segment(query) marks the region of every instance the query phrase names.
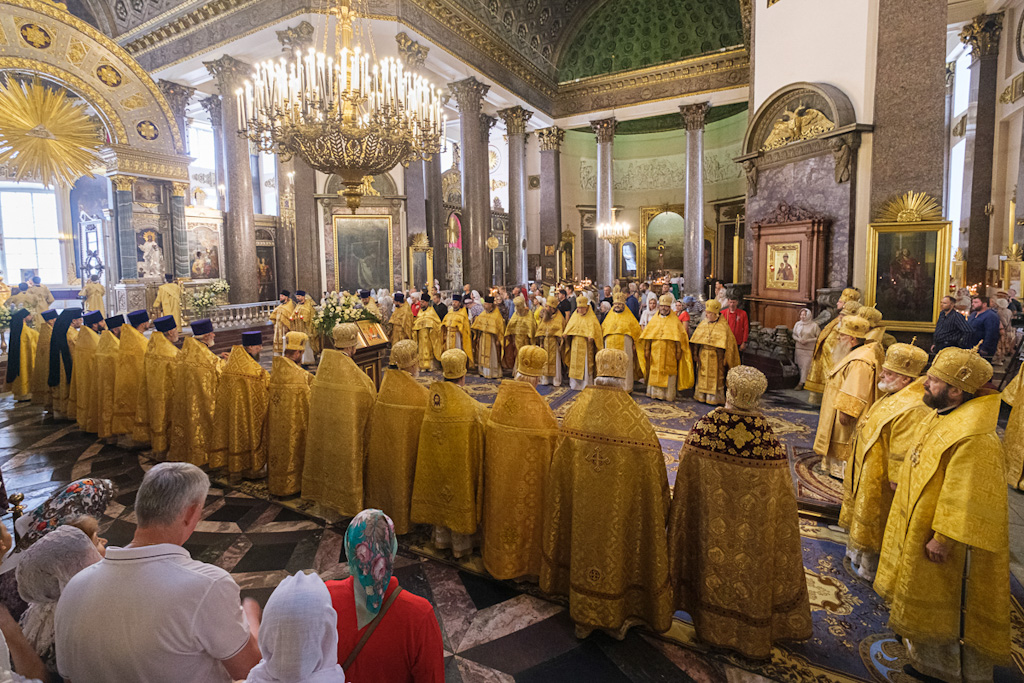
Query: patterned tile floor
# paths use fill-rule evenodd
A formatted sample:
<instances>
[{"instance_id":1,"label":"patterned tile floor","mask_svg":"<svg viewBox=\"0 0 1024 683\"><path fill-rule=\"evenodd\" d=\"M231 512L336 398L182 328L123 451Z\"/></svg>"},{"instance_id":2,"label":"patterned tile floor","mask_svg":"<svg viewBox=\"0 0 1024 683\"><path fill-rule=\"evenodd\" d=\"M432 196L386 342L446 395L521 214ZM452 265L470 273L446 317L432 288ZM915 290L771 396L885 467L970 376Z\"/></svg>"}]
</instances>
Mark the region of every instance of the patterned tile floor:
<instances>
[{"instance_id":1,"label":"patterned tile floor","mask_svg":"<svg viewBox=\"0 0 1024 683\"><path fill-rule=\"evenodd\" d=\"M599 633L583 641L576 639L565 608L505 583L484 578L465 566L411 552L405 542L396 564L396 575L403 586L433 603L444 639L447 680L458 683L492 683L557 681L594 683L676 681L720 683L773 680L844 681L873 679L860 664L861 629L871 634L884 619L884 608L871 601L870 589L843 576L841 535L823 526L808 523L805 550L809 580L849 597L844 601L845 619L823 612L821 635L793 650L767 668L725 656L714 656L693 642L692 629L678 620L670 637L689 646L683 647L634 629L621 643ZM348 573L342 540L343 526L237 490L213 487L202 520L186 547L194 557L229 570L246 594L264 603L280 580L294 571L315 570L325 579L344 578ZM38 407L15 402L8 396L0 398L0 466L9 492L24 492L27 506L34 507L60 485L88 475L113 479L118 492L101 525L112 546L128 543L134 530L133 500L142 475L152 465L139 451L103 444L69 424L42 415ZM666 448L666 464L672 479L682 435L707 407L687 401L668 406L636 396L657 426ZM806 448L812 435L815 412L794 392L768 398L768 409L789 448ZM562 413L575 397L561 389L546 390L557 412ZM1020 522L1014 548L1024 549L1024 507L1017 506L1010 517ZM492 384L474 381L469 389L484 401L494 398ZM1023 680L1015 672L999 680ZM863 604L861 615L849 609ZM768 672L771 679L750 671Z\"/></svg>"}]
</instances>

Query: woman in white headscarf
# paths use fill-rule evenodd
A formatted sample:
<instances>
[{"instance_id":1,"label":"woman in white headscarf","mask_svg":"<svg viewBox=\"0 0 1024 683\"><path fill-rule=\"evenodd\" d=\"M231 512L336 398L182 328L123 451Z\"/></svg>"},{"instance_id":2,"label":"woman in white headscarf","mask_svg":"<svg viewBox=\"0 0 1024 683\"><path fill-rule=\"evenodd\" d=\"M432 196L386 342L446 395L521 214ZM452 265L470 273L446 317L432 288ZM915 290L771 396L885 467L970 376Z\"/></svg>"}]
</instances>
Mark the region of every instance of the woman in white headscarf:
<instances>
[{"instance_id":1,"label":"woman in white headscarf","mask_svg":"<svg viewBox=\"0 0 1024 683\"><path fill-rule=\"evenodd\" d=\"M794 359L800 370L800 378L797 388L801 389L806 379L812 360L815 343L820 333L820 327L813 321L811 309L805 308L800 311L798 322L794 324L793 333L795 345Z\"/></svg>"},{"instance_id":2,"label":"woman in white headscarf","mask_svg":"<svg viewBox=\"0 0 1024 683\"><path fill-rule=\"evenodd\" d=\"M376 296L378 307L381 313L381 318L383 323L388 323L392 314L394 306L394 301L388 289L383 288L378 290Z\"/></svg>"},{"instance_id":3,"label":"woman in white headscarf","mask_svg":"<svg viewBox=\"0 0 1024 683\"><path fill-rule=\"evenodd\" d=\"M465 304L471 321L474 320L477 316L483 312L481 296L477 290L472 290L472 302L468 304Z\"/></svg>"},{"instance_id":4,"label":"woman in white headscarf","mask_svg":"<svg viewBox=\"0 0 1024 683\"><path fill-rule=\"evenodd\" d=\"M259 644L263 659L250 672L246 683L345 683L345 676L338 659L337 615L332 606L330 593L322 580L315 574L307 575L301 572L283 580L271 595L263 612L259 633Z\"/></svg>"}]
</instances>

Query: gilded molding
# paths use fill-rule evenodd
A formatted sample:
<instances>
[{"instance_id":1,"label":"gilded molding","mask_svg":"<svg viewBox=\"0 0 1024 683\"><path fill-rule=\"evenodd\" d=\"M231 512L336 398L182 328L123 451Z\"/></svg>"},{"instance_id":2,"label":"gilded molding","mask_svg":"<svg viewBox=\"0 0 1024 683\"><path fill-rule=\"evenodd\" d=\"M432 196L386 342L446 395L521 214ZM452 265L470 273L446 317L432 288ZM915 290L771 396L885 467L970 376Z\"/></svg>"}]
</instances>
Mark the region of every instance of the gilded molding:
<instances>
[{"instance_id":1,"label":"gilded molding","mask_svg":"<svg viewBox=\"0 0 1024 683\"><path fill-rule=\"evenodd\" d=\"M490 85L482 83L473 77L470 77L447 85L451 94L455 97L459 112L466 112L471 113L475 111L479 111L484 97L490 89Z\"/></svg>"},{"instance_id":2,"label":"gilded molding","mask_svg":"<svg viewBox=\"0 0 1024 683\"><path fill-rule=\"evenodd\" d=\"M162 154L147 150L141 150L119 145L112 145L102 151L108 174L130 175L165 180L185 182L189 180L188 166L191 160L188 156Z\"/></svg>"},{"instance_id":3,"label":"gilded molding","mask_svg":"<svg viewBox=\"0 0 1024 683\"><path fill-rule=\"evenodd\" d=\"M137 177L117 174L108 176L116 191L132 191Z\"/></svg>"},{"instance_id":4,"label":"gilded molding","mask_svg":"<svg viewBox=\"0 0 1024 683\"><path fill-rule=\"evenodd\" d=\"M530 118L533 116L534 112L527 110L520 106L515 106L497 111L497 115L502 118L506 126L506 130L509 135L526 135L526 125Z\"/></svg>"},{"instance_id":5,"label":"gilded molding","mask_svg":"<svg viewBox=\"0 0 1024 683\"><path fill-rule=\"evenodd\" d=\"M970 48L973 60L998 53L999 43L1002 30L1003 13L983 14L976 17L970 22L964 26L959 35L960 40Z\"/></svg>"},{"instance_id":6,"label":"gilded molding","mask_svg":"<svg viewBox=\"0 0 1024 683\"><path fill-rule=\"evenodd\" d=\"M172 182L172 197L188 197L190 186L190 182Z\"/></svg>"},{"instance_id":7,"label":"gilded molding","mask_svg":"<svg viewBox=\"0 0 1024 683\"><path fill-rule=\"evenodd\" d=\"M540 148L540 151L559 151L561 145L564 140L564 129L553 126L547 128L541 129L536 132Z\"/></svg>"},{"instance_id":8,"label":"gilded molding","mask_svg":"<svg viewBox=\"0 0 1024 683\"><path fill-rule=\"evenodd\" d=\"M679 107L683 119L684 127L689 131L704 130L707 114L710 108L710 102L702 102L687 105L683 105Z\"/></svg>"},{"instance_id":9,"label":"gilded molding","mask_svg":"<svg viewBox=\"0 0 1024 683\"><path fill-rule=\"evenodd\" d=\"M311 23L304 20L297 25L276 32L277 39L282 44L282 52L291 53L298 51L305 52L308 48L314 44L315 36L315 29Z\"/></svg>"},{"instance_id":10,"label":"gilded molding","mask_svg":"<svg viewBox=\"0 0 1024 683\"><path fill-rule=\"evenodd\" d=\"M591 121L590 125L596 136L598 144L610 143L613 142L617 122L615 118L607 118L605 119Z\"/></svg>"},{"instance_id":11,"label":"gilded molding","mask_svg":"<svg viewBox=\"0 0 1024 683\"><path fill-rule=\"evenodd\" d=\"M222 96L227 95L231 96L236 89L241 86L244 81L251 76L253 70L252 66L226 54L215 60L202 62L210 74L216 79Z\"/></svg>"},{"instance_id":12,"label":"gilded molding","mask_svg":"<svg viewBox=\"0 0 1024 683\"><path fill-rule=\"evenodd\" d=\"M429 47L424 46L410 38L405 32L400 32L395 37L398 48L399 54L405 64L406 69L415 71L421 68L424 64L429 52Z\"/></svg>"}]
</instances>

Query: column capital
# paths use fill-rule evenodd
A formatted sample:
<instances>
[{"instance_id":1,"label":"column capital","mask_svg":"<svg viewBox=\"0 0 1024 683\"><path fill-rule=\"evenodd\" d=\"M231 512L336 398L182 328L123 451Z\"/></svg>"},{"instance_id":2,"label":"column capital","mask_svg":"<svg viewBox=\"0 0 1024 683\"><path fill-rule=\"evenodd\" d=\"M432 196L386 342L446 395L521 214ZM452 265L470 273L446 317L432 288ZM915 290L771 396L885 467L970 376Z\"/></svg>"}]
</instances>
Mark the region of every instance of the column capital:
<instances>
[{"instance_id":1,"label":"column capital","mask_svg":"<svg viewBox=\"0 0 1024 683\"><path fill-rule=\"evenodd\" d=\"M973 62L983 57L997 54L1002 30L1003 13L996 14L981 14L965 25L959 35L960 41L970 48Z\"/></svg>"},{"instance_id":2,"label":"column capital","mask_svg":"<svg viewBox=\"0 0 1024 683\"><path fill-rule=\"evenodd\" d=\"M480 113L479 118L481 125L481 137L486 149L486 146L489 142L490 131L497 124L497 118L486 114Z\"/></svg>"},{"instance_id":3,"label":"column capital","mask_svg":"<svg viewBox=\"0 0 1024 683\"><path fill-rule=\"evenodd\" d=\"M183 85L170 81L160 79L157 83L161 91L168 102L174 115L183 118L187 106L189 101L196 91L195 88Z\"/></svg>"},{"instance_id":4,"label":"column capital","mask_svg":"<svg viewBox=\"0 0 1024 683\"><path fill-rule=\"evenodd\" d=\"M526 135L526 124L535 112L527 110L520 106L516 106L500 110L496 113L504 120L508 135Z\"/></svg>"},{"instance_id":5,"label":"column capital","mask_svg":"<svg viewBox=\"0 0 1024 683\"><path fill-rule=\"evenodd\" d=\"M564 130L555 126L537 130L536 133L541 151L558 151L562 142L564 141Z\"/></svg>"},{"instance_id":6,"label":"column capital","mask_svg":"<svg viewBox=\"0 0 1024 683\"><path fill-rule=\"evenodd\" d=\"M423 66L427 57L430 48L422 45L408 36L405 32L400 32L395 37L400 57L404 61L406 70L416 71Z\"/></svg>"},{"instance_id":7,"label":"column capital","mask_svg":"<svg viewBox=\"0 0 1024 683\"><path fill-rule=\"evenodd\" d=\"M480 110L484 96L488 93L490 86L479 81L472 77L471 77L452 83L448 84L449 91L456 99L459 111L471 114Z\"/></svg>"},{"instance_id":8,"label":"column capital","mask_svg":"<svg viewBox=\"0 0 1024 683\"><path fill-rule=\"evenodd\" d=\"M200 99L200 103L210 116L212 125L216 128L220 128L222 124L222 98L218 95L211 95Z\"/></svg>"},{"instance_id":9,"label":"column capital","mask_svg":"<svg viewBox=\"0 0 1024 683\"><path fill-rule=\"evenodd\" d=\"M233 96L234 91L241 86L245 79L251 76L253 69L250 65L229 55L223 55L218 59L202 63L217 81L221 95Z\"/></svg>"},{"instance_id":10,"label":"column capital","mask_svg":"<svg viewBox=\"0 0 1024 683\"><path fill-rule=\"evenodd\" d=\"M283 30L275 32L278 40L282 46L282 52L289 53L294 53L296 50L304 52L314 43L315 34L315 30L312 24L305 20L293 27L287 27Z\"/></svg>"},{"instance_id":11,"label":"column capital","mask_svg":"<svg viewBox=\"0 0 1024 683\"><path fill-rule=\"evenodd\" d=\"M115 191L132 191L137 178L134 176L120 174L109 176L109 178L114 187Z\"/></svg>"},{"instance_id":12,"label":"column capital","mask_svg":"<svg viewBox=\"0 0 1024 683\"><path fill-rule=\"evenodd\" d=\"M598 144L607 143L612 143L618 122L613 117L599 120L591 121L590 125L596 136Z\"/></svg>"},{"instance_id":13,"label":"column capital","mask_svg":"<svg viewBox=\"0 0 1024 683\"><path fill-rule=\"evenodd\" d=\"M186 182L172 182L172 197L187 197L190 187L190 183Z\"/></svg>"},{"instance_id":14,"label":"column capital","mask_svg":"<svg viewBox=\"0 0 1024 683\"><path fill-rule=\"evenodd\" d=\"M952 89L955 81L955 67L956 61L946 62L945 69L945 86L947 90Z\"/></svg>"},{"instance_id":15,"label":"column capital","mask_svg":"<svg viewBox=\"0 0 1024 683\"><path fill-rule=\"evenodd\" d=\"M705 125L707 113L710 107L710 102L704 102L679 106L685 127L687 131L703 129Z\"/></svg>"}]
</instances>

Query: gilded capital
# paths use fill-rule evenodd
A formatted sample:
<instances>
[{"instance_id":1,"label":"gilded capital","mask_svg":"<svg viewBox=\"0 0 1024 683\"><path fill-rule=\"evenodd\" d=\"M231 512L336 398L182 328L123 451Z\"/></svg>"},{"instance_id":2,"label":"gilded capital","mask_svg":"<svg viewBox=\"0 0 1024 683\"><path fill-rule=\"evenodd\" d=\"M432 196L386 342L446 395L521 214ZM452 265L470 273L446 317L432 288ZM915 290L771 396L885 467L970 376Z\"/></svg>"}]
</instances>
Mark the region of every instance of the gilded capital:
<instances>
[{"instance_id":1,"label":"gilded capital","mask_svg":"<svg viewBox=\"0 0 1024 683\"><path fill-rule=\"evenodd\" d=\"M609 143L613 141L617 123L616 119L612 118L608 118L589 122L591 127L595 133L598 144Z\"/></svg>"},{"instance_id":2,"label":"gilded capital","mask_svg":"<svg viewBox=\"0 0 1024 683\"><path fill-rule=\"evenodd\" d=\"M947 62L945 66L945 86L947 90L953 87L955 79L955 69L956 61Z\"/></svg>"},{"instance_id":3,"label":"gilded capital","mask_svg":"<svg viewBox=\"0 0 1024 683\"><path fill-rule=\"evenodd\" d=\"M520 106L513 107L500 110L497 113L503 120L506 126L507 133L510 135L526 135L526 124L533 115L534 112L525 109Z\"/></svg>"},{"instance_id":4,"label":"gilded capital","mask_svg":"<svg viewBox=\"0 0 1024 683\"><path fill-rule=\"evenodd\" d=\"M429 52L429 48L420 44L411 38L404 32L400 32L395 37L398 47L399 54L405 64L406 69L415 71L422 67L426 59Z\"/></svg>"},{"instance_id":5,"label":"gilded capital","mask_svg":"<svg viewBox=\"0 0 1024 683\"><path fill-rule=\"evenodd\" d=\"M200 99L200 103L208 113L210 117L212 125L216 128L220 128L222 124L222 101L220 95L212 95Z\"/></svg>"},{"instance_id":6,"label":"gilded capital","mask_svg":"<svg viewBox=\"0 0 1024 683\"><path fill-rule=\"evenodd\" d=\"M684 127L688 130L700 130L704 128L706 120L707 113L710 107L710 102L704 102L693 104L680 106L680 111L683 117Z\"/></svg>"},{"instance_id":7,"label":"gilded capital","mask_svg":"<svg viewBox=\"0 0 1024 683\"><path fill-rule=\"evenodd\" d=\"M289 53L294 53L296 50L304 52L313 45L315 36L315 30L312 24L305 20L293 27L288 27L283 30L275 32L278 40L282 46L282 52Z\"/></svg>"},{"instance_id":8,"label":"gilded capital","mask_svg":"<svg viewBox=\"0 0 1024 683\"><path fill-rule=\"evenodd\" d=\"M490 86L480 82L473 77L469 77L460 81L448 84L449 91L455 97L459 111L471 114L480 110L482 104L483 98L489 90Z\"/></svg>"},{"instance_id":9,"label":"gilded capital","mask_svg":"<svg viewBox=\"0 0 1024 683\"><path fill-rule=\"evenodd\" d=\"M547 128L541 129L537 131L538 140L541 151L558 151L564 139L564 130L554 126Z\"/></svg>"},{"instance_id":10,"label":"gilded capital","mask_svg":"<svg viewBox=\"0 0 1024 683\"><path fill-rule=\"evenodd\" d=\"M175 117L184 118L184 113L189 101L197 89L162 79L158 81L158 85L164 96L167 100Z\"/></svg>"},{"instance_id":11,"label":"gilded capital","mask_svg":"<svg viewBox=\"0 0 1024 683\"><path fill-rule=\"evenodd\" d=\"M135 176L116 174L118 175L108 176L116 191L126 191L131 192L137 179Z\"/></svg>"},{"instance_id":12,"label":"gilded capital","mask_svg":"<svg viewBox=\"0 0 1024 683\"><path fill-rule=\"evenodd\" d=\"M479 117L481 125L481 137L486 149L486 145L489 143L490 131L497 123L497 118L486 114L481 113Z\"/></svg>"},{"instance_id":13,"label":"gilded capital","mask_svg":"<svg viewBox=\"0 0 1024 683\"><path fill-rule=\"evenodd\" d=\"M1003 13L997 14L983 14L976 17L962 28L959 36L961 41L970 48L973 61L982 57L997 54L1002 29Z\"/></svg>"},{"instance_id":14,"label":"gilded capital","mask_svg":"<svg viewBox=\"0 0 1024 683\"><path fill-rule=\"evenodd\" d=\"M189 191L190 187L190 183L186 182L172 182L172 197L184 197L188 196Z\"/></svg>"},{"instance_id":15,"label":"gilded capital","mask_svg":"<svg viewBox=\"0 0 1024 683\"><path fill-rule=\"evenodd\" d=\"M250 65L228 55L224 55L218 59L202 63L211 75L217 79L219 92L223 95L233 96L236 89L242 86L243 82L252 75L253 69Z\"/></svg>"}]
</instances>

